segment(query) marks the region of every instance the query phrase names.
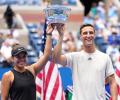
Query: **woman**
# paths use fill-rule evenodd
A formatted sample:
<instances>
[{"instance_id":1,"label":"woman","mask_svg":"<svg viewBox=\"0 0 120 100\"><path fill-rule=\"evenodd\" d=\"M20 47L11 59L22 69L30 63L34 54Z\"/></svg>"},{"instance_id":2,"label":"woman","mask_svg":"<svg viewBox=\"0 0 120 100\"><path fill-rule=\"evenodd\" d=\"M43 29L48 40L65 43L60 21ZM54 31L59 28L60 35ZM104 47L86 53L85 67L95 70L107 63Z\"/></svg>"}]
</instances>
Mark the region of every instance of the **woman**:
<instances>
[{"instance_id":1,"label":"woman","mask_svg":"<svg viewBox=\"0 0 120 100\"><path fill-rule=\"evenodd\" d=\"M1 99L4 100L8 100L9 96L11 100L36 100L36 94L35 77L36 75L45 65L48 59L51 52L51 34L54 28L49 25L48 26L46 30L47 39L46 40L46 44L43 56L40 57L37 62L29 66L27 66L26 61L27 52L25 48L22 46L18 44L14 45L12 49L12 54L13 62L14 66L13 69L7 72L3 75L2 82L2 88Z\"/></svg>"}]
</instances>

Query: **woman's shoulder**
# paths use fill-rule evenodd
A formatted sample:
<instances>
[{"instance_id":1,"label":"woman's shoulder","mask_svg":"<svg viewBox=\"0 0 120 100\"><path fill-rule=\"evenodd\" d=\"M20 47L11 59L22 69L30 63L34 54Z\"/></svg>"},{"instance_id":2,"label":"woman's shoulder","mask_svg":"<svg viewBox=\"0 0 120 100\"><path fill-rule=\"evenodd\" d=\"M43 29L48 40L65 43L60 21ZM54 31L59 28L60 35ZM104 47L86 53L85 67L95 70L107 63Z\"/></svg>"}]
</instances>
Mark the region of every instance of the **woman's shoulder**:
<instances>
[{"instance_id":1,"label":"woman's shoulder","mask_svg":"<svg viewBox=\"0 0 120 100\"><path fill-rule=\"evenodd\" d=\"M25 69L27 70L35 77L34 67L33 63L32 65L26 66Z\"/></svg>"},{"instance_id":2,"label":"woman's shoulder","mask_svg":"<svg viewBox=\"0 0 120 100\"><path fill-rule=\"evenodd\" d=\"M3 76L8 77L12 75L14 73L10 70L8 71L3 74Z\"/></svg>"},{"instance_id":3,"label":"woman's shoulder","mask_svg":"<svg viewBox=\"0 0 120 100\"><path fill-rule=\"evenodd\" d=\"M10 81L12 81L14 78L13 72L11 70L6 72L5 72L2 77L2 80L5 80L3 79Z\"/></svg>"}]
</instances>

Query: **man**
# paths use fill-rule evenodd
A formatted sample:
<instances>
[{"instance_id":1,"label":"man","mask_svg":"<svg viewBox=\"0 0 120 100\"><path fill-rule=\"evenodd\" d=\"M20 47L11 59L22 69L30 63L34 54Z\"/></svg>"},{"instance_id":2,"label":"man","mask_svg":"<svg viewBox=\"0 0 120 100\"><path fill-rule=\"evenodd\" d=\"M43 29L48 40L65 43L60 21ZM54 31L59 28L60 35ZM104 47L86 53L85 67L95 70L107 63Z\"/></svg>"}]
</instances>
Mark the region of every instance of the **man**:
<instances>
[{"instance_id":1,"label":"man","mask_svg":"<svg viewBox=\"0 0 120 100\"><path fill-rule=\"evenodd\" d=\"M61 53L63 36L65 29L64 25L60 24L57 27L57 29L59 33L59 39L57 44L55 48L54 49L54 55L53 53L54 61L56 62L63 65L64 66L70 66L72 67L73 77L73 100L105 100L105 80L107 83L108 81L110 85L111 97L112 95L112 100L117 100L117 87L114 74L114 70L110 59L109 56L97 50L94 43L95 33L94 27L90 24L86 24L81 26L80 31L80 36L83 43L83 49L79 52L75 52L62 55Z\"/></svg>"}]
</instances>

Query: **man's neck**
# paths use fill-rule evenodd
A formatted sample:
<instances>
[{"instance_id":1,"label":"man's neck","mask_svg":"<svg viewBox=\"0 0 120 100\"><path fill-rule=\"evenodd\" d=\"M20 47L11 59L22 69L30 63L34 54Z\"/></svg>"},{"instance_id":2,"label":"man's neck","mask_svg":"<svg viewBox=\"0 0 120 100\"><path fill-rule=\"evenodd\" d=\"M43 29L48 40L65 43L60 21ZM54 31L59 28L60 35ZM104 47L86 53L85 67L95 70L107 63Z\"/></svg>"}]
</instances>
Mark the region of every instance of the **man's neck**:
<instances>
[{"instance_id":1,"label":"man's neck","mask_svg":"<svg viewBox=\"0 0 120 100\"><path fill-rule=\"evenodd\" d=\"M94 53L96 49L95 46L88 46L90 47L85 47L83 48L85 52L90 53Z\"/></svg>"}]
</instances>

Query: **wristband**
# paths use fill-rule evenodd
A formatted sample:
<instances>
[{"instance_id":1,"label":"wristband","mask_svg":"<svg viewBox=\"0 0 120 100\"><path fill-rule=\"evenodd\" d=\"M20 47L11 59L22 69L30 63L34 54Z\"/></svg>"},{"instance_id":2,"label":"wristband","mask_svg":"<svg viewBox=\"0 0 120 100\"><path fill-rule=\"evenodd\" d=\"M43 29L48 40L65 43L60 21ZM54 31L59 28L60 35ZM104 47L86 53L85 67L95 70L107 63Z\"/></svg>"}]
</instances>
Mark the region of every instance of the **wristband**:
<instances>
[{"instance_id":1,"label":"wristband","mask_svg":"<svg viewBox=\"0 0 120 100\"><path fill-rule=\"evenodd\" d=\"M52 34L50 32L48 35L48 33L45 35L52 36Z\"/></svg>"}]
</instances>

